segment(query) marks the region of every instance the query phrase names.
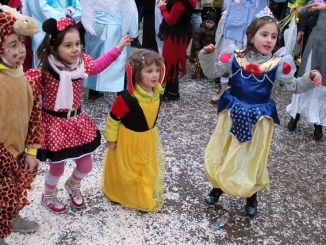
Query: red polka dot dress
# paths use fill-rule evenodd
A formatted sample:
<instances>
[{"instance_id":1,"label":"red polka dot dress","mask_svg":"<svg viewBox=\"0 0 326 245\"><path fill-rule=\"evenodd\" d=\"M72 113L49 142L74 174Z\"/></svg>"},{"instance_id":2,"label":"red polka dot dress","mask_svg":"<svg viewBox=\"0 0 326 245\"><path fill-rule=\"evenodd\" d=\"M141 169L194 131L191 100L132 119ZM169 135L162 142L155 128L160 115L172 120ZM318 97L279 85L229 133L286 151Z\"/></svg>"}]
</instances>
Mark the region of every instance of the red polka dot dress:
<instances>
[{"instance_id":1,"label":"red polka dot dress","mask_svg":"<svg viewBox=\"0 0 326 245\"><path fill-rule=\"evenodd\" d=\"M56 97L59 86L59 75L55 71L51 69L46 74L47 77L46 86L41 85L41 68L27 70L27 75L37 82L40 94L42 95L42 107L43 105L42 118L43 136L41 148L38 150L37 157L40 161L50 160L52 162L60 162L69 159L77 159L83 156L90 154L98 148L101 144L100 140L101 138L99 130L93 121L86 115L82 112L75 116L70 118L65 118L52 115L44 111L54 111ZM76 80L72 80L73 88L73 108L77 109L81 108L83 79L78 79ZM92 75L93 61L89 55L83 54L85 65L85 72ZM69 112L63 109L57 112Z\"/></svg>"}]
</instances>

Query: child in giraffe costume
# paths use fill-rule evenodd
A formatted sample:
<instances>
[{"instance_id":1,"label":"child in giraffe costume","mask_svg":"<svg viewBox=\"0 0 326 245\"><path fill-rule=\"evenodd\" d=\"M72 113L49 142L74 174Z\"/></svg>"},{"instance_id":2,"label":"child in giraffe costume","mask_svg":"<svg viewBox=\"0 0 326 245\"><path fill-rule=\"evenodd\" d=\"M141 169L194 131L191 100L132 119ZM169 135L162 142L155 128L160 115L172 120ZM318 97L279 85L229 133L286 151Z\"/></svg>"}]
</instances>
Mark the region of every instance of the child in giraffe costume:
<instances>
[{"instance_id":1,"label":"child in giraffe costume","mask_svg":"<svg viewBox=\"0 0 326 245\"><path fill-rule=\"evenodd\" d=\"M27 190L36 176L38 168L38 162L36 158L37 148L39 148L41 143L41 110L39 98L35 89L34 82L23 73L23 65L26 55L26 51L24 43L25 36L37 33L39 28L35 20L30 17L22 15L15 10L7 6L0 6L0 245L7 245L4 239L10 235L12 231L28 233L37 230L38 226L36 222L30 221L23 218L19 215L19 211L29 204L27 197Z\"/></svg>"}]
</instances>

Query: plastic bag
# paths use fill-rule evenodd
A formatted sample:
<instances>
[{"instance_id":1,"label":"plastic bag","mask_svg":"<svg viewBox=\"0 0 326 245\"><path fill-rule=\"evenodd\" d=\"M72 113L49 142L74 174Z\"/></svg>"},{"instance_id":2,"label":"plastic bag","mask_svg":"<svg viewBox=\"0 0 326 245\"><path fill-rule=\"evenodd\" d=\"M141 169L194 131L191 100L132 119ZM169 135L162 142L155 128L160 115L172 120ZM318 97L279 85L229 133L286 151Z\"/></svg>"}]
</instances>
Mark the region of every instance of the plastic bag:
<instances>
[{"instance_id":1,"label":"plastic bag","mask_svg":"<svg viewBox=\"0 0 326 245\"><path fill-rule=\"evenodd\" d=\"M288 29L287 28L284 32L284 38L285 46L287 49L286 54L293 56L294 52L294 48L296 40L297 34L297 28L296 19L295 15L293 15L291 21L290 21Z\"/></svg>"}]
</instances>

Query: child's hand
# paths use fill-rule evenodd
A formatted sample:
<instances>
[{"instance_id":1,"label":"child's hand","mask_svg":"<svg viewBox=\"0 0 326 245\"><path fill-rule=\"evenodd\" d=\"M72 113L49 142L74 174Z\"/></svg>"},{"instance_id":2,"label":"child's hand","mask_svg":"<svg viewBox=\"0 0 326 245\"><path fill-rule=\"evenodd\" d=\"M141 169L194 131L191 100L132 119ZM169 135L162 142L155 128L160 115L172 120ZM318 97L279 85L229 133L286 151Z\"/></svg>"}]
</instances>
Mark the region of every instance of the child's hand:
<instances>
[{"instance_id":1,"label":"child's hand","mask_svg":"<svg viewBox=\"0 0 326 245\"><path fill-rule=\"evenodd\" d=\"M115 149L116 147L116 142L109 142L107 141L105 145L105 147L111 149Z\"/></svg>"},{"instance_id":2,"label":"child's hand","mask_svg":"<svg viewBox=\"0 0 326 245\"><path fill-rule=\"evenodd\" d=\"M24 168L25 172L28 168L30 171L30 173L33 173L33 171L36 165L37 165L37 161L38 161L35 155L33 155L27 154L25 158L24 164L25 164Z\"/></svg>"},{"instance_id":3,"label":"child's hand","mask_svg":"<svg viewBox=\"0 0 326 245\"><path fill-rule=\"evenodd\" d=\"M326 4L324 3L318 2L317 2L304 6L309 9L308 12L313 12L317 10L326 10Z\"/></svg>"},{"instance_id":4,"label":"child's hand","mask_svg":"<svg viewBox=\"0 0 326 245\"><path fill-rule=\"evenodd\" d=\"M296 4L295 6L294 4L290 9L290 13L292 14L297 8Z\"/></svg>"},{"instance_id":5,"label":"child's hand","mask_svg":"<svg viewBox=\"0 0 326 245\"><path fill-rule=\"evenodd\" d=\"M166 0L158 0L156 3L158 8L159 8L166 3Z\"/></svg>"},{"instance_id":6,"label":"child's hand","mask_svg":"<svg viewBox=\"0 0 326 245\"><path fill-rule=\"evenodd\" d=\"M116 47L121 51L123 51L124 47L126 46L130 46L130 45L133 40L132 36L131 35L127 35L125 36L121 39L119 43Z\"/></svg>"},{"instance_id":7,"label":"child's hand","mask_svg":"<svg viewBox=\"0 0 326 245\"><path fill-rule=\"evenodd\" d=\"M210 44L206 46L202 49L201 53L202 52L203 54L207 54L214 53L216 49L215 45L211 44Z\"/></svg>"},{"instance_id":8,"label":"child's hand","mask_svg":"<svg viewBox=\"0 0 326 245\"><path fill-rule=\"evenodd\" d=\"M322 78L321 74L317 71L311 71L310 70L309 75L312 81L312 83L318 86L322 84Z\"/></svg>"}]
</instances>

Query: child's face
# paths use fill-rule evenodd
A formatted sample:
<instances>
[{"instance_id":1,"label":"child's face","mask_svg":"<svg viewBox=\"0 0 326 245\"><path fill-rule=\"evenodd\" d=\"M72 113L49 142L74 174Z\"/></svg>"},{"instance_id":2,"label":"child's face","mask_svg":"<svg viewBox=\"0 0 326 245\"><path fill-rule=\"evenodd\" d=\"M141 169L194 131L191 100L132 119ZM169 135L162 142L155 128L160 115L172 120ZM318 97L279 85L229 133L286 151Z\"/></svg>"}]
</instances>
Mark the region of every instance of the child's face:
<instances>
[{"instance_id":1,"label":"child's face","mask_svg":"<svg viewBox=\"0 0 326 245\"><path fill-rule=\"evenodd\" d=\"M144 66L141 72L141 75L142 81L139 82L140 87L146 92L152 92L157 83L160 76L160 67L154 63L148 66Z\"/></svg>"},{"instance_id":2,"label":"child's face","mask_svg":"<svg viewBox=\"0 0 326 245\"><path fill-rule=\"evenodd\" d=\"M68 32L67 32L58 48L58 54L65 62L69 64L73 64L77 62L80 57L81 51L81 47L80 38L79 34L77 30L72 30Z\"/></svg>"},{"instance_id":3,"label":"child's face","mask_svg":"<svg viewBox=\"0 0 326 245\"><path fill-rule=\"evenodd\" d=\"M278 36L278 31L277 27L275 23L267 23L264 25L259 29L257 31L253 38L251 38L251 41L259 53L264 55L269 54L272 52L276 44Z\"/></svg>"},{"instance_id":4,"label":"child's face","mask_svg":"<svg viewBox=\"0 0 326 245\"><path fill-rule=\"evenodd\" d=\"M211 20L206 20L205 23L207 28L210 29L214 27L215 26L215 22Z\"/></svg>"},{"instance_id":5,"label":"child's face","mask_svg":"<svg viewBox=\"0 0 326 245\"><path fill-rule=\"evenodd\" d=\"M13 66L19 66L23 64L26 57L25 38L24 36L18 35L13 33L13 34L8 35L5 41L4 46L3 58L4 58Z\"/></svg>"}]
</instances>

